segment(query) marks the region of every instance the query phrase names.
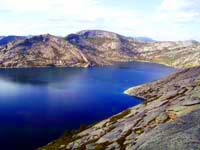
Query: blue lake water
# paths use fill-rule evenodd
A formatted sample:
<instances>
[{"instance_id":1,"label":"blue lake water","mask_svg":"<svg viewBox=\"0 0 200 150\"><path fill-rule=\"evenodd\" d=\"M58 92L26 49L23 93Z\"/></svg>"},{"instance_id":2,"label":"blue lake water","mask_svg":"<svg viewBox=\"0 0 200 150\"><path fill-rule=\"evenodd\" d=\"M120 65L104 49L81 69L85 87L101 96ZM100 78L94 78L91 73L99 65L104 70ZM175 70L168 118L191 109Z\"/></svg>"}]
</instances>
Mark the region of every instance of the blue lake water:
<instances>
[{"instance_id":1,"label":"blue lake water","mask_svg":"<svg viewBox=\"0 0 200 150\"><path fill-rule=\"evenodd\" d=\"M24 69L0 69L0 150L31 150L46 144L50 141L58 137L66 130L77 128L82 124L87 125L102 120L127 108L135 105L141 102L140 100L123 94L123 91L130 87L159 79L175 71L175 69L156 64L135 62L131 63L125 63L103 68L97 67L84 69L78 68L46 68Z\"/></svg>"}]
</instances>

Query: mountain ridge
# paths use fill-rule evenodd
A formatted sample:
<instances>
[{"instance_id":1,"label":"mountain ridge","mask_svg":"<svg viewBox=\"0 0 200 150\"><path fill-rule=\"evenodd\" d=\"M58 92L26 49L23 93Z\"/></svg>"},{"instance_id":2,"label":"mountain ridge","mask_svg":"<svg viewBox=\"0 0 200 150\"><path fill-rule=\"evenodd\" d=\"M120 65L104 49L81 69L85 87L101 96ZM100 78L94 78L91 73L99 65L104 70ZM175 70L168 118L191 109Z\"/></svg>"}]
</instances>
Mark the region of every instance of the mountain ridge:
<instances>
[{"instance_id":1,"label":"mountain ridge","mask_svg":"<svg viewBox=\"0 0 200 150\"><path fill-rule=\"evenodd\" d=\"M19 36L12 35L8 36L0 36L0 46L2 46L14 41L19 40L25 39L27 37L23 36Z\"/></svg>"},{"instance_id":2,"label":"mountain ridge","mask_svg":"<svg viewBox=\"0 0 200 150\"><path fill-rule=\"evenodd\" d=\"M111 65L117 62L140 61L154 62L178 68L187 67L192 67L200 65L200 59L199 61L200 53L200 43L196 41L177 41L173 42L169 41L162 42L156 41L150 42L138 40L137 38L132 38L111 32L99 30L84 30L74 34L70 34L64 38L47 34L17 39L13 41L7 43L6 45L0 46L0 67L3 68L34 67L47 67L51 66L60 67L79 67L100 66ZM36 52L41 54L43 57L37 57Z\"/></svg>"}]
</instances>

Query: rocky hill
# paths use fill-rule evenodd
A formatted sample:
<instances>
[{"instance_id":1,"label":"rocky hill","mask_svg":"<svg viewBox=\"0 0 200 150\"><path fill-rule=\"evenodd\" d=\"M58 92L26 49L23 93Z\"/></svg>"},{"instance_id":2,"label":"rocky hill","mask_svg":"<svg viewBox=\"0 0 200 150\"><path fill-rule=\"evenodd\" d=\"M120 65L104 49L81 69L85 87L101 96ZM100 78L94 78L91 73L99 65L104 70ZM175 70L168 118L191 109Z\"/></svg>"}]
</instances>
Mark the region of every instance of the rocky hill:
<instances>
[{"instance_id":1,"label":"rocky hill","mask_svg":"<svg viewBox=\"0 0 200 150\"><path fill-rule=\"evenodd\" d=\"M66 39L68 41L80 49L85 53L89 55L94 54L95 57L109 61L112 65L112 62L119 61L131 61L135 59L137 51L134 49L134 45L129 43L130 38L127 38L118 34L110 32L95 30L83 31L79 32L76 34L72 34L67 36ZM91 56L90 59L92 59ZM140 43L142 42L137 42Z\"/></svg>"},{"instance_id":2,"label":"rocky hill","mask_svg":"<svg viewBox=\"0 0 200 150\"><path fill-rule=\"evenodd\" d=\"M144 103L128 109L123 112L89 127L86 129L69 133L41 148L43 150L85 149L90 150L130 150L189 150L187 149L195 150L200 149L200 117L199 119L200 111L200 66L188 69L182 70L164 79L151 83L128 89L125 93L132 96L136 96L144 100Z\"/></svg>"},{"instance_id":3,"label":"rocky hill","mask_svg":"<svg viewBox=\"0 0 200 150\"><path fill-rule=\"evenodd\" d=\"M53 36L48 34L44 35L36 36L22 40L16 40L15 42L9 43L5 46L0 49L0 66L3 67L33 67L54 66L79 66L84 67L89 65L89 62L85 56L81 51L71 44L62 38Z\"/></svg>"},{"instance_id":4,"label":"rocky hill","mask_svg":"<svg viewBox=\"0 0 200 150\"><path fill-rule=\"evenodd\" d=\"M151 62L155 62L178 68L187 68L197 66L200 64L200 43L195 41L180 41L176 42L153 42L142 45L138 48L139 54L140 52L139 56L143 59Z\"/></svg>"},{"instance_id":5,"label":"rocky hill","mask_svg":"<svg viewBox=\"0 0 200 150\"><path fill-rule=\"evenodd\" d=\"M160 42L148 41L135 38L127 37L114 33L106 31L96 30L87 30L76 33L68 35L66 38L58 37L50 35L46 35L34 36L30 38L22 39L17 39L3 46L0 46L0 67L37 67L54 66L79 67L98 66L111 65L116 62L139 61L145 61L161 63L166 65L173 66L178 68L187 67L192 67L200 65L200 43L195 41L165 42Z\"/></svg>"},{"instance_id":6,"label":"rocky hill","mask_svg":"<svg viewBox=\"0 0 200 150\"><path fill-rule=\"evenodd\" d=\"M69 35L66 39L73 44L79 48L85 50L90 53L92 51L103 58L109 61L130 61L134 60L143 61L155 62L179 68L185 67L192 67L200 65L200 43L193 41L182 41L174 42L170 41L162 42L147 42L139 40L135 38L126 37L115 33L103 31L95 30L88 30L86 31L82 31L75 34Z\"/></svg>"}]
</instances>

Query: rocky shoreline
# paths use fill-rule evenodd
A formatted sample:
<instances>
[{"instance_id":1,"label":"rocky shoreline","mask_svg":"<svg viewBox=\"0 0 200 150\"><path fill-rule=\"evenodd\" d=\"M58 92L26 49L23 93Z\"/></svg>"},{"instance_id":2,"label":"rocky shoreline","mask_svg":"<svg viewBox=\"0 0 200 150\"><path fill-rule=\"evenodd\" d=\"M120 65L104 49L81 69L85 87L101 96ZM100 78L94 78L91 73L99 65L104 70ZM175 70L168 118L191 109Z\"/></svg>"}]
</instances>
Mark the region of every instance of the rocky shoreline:
<instances>
[{"instance_id":1,"label":"rocky shoreline","mask_svg":"<svg viewBox=\"0 0 200 150\"><path fill-rule=\"evenodd\" d=\"M97 30L88 30L69 35L64 38L47 34L43 35L28 37L14 37L14 39L7 43L0 44L0 68L54 67L83 67L112 65L116 62L143 61L157 63L178 68L190 68L188 69L183 69L176 73L164 79L151 83L128 89L125 93L129 95L143 99L144 103L126 110L125 111L94 125L87 128L68 133L40 149L47 150L81 149L94 150L114 150L131 150L135 149L140 150L177 150L200 149L200 121L199 117L200 113L200 67L195 67L200 65L200 43L196 41L142 41L135 38L127 37L112 32Z\"/></svg>"},{"instance_id":2,"label":"rocky shoreline","mask_svg":"<svg viewBox=\"0 0 200 150\"><path fill-rule=\"evenodd\" d=\"M102 121L84 130L77 131L66 135L56 140L41 148L43 150L63 150L70 149L103 150L135 150L133 149L142 150L189 150L187 149L195 150L200 149L200 91L200 66L188 69L184 69L161 80L128 89L125 93L129 95L138 97L144 100L144 103L128 109L112 117Z\"/></svg>"}]
</instances>

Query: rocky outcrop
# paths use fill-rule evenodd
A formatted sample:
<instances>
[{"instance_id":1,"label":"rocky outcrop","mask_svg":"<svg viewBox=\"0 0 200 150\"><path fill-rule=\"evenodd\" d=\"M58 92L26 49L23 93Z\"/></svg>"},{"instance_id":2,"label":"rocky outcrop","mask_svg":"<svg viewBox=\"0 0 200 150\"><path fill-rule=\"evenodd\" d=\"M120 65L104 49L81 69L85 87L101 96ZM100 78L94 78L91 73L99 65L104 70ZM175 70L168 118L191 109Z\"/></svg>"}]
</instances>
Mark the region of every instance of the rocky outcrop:
<instances>
[{"instance_id":1,"label":"rocky outcrop","mask_svg":"<svg viewBox=\"0 0 200 150\"><path fill-rule=\"evenodd\" d=\"M175 150L200 149L200 121L199 117L200 113L200 66L188 69L182 70L164 79L129 89L124 93L144 99L144 103L126 110L114 116L87 128L87 129L68 134L50 143L42 148L41 149L51 150L62 149L84 149L91 150L95 149L99 150L103 149L108 150L114 149L115 150L155 150Z\"/></svg>"},{"instance_id":2,"label":"rocky outcrop","mask_svg":"<svg viewBox=\"0 0 200 150\"><path fill-rule=\"evenodd\" d=\"M178 120L164 124L163 124L148 133L145 137L145 138L140 141L137 145L138 145L137 149L144 150L156 150L154 149L163 150L188 150L188 149L192 150L196 150L200 149L200 143L199 139L200 133L200 121L199 117L200 113L200 109L197 110L192 112L182 117L176 119Z\"/></svg>"},{"instance_id":3,"label":"rocky outcrop","mask_svg":"<svg viewBox=\"0 0 200 150\"><path fill-rule=\"evenodd\" d=\"M76 33L68 35L66 38L58 37L50 35L44 35L36 36L28 38L17 39L11 42L7 43L7 45L0 46L0 67L42 67L51 66L74 67L102 66L115 64L113 63L117 62L142 61L155 62L179 68L187 68L196 66L200 65L200 43L194 41L172 42L158 42L146 40L142 38L136 38L126 37L112 32L97 30L87 30Z\"/></svg>"}]
</instances>

